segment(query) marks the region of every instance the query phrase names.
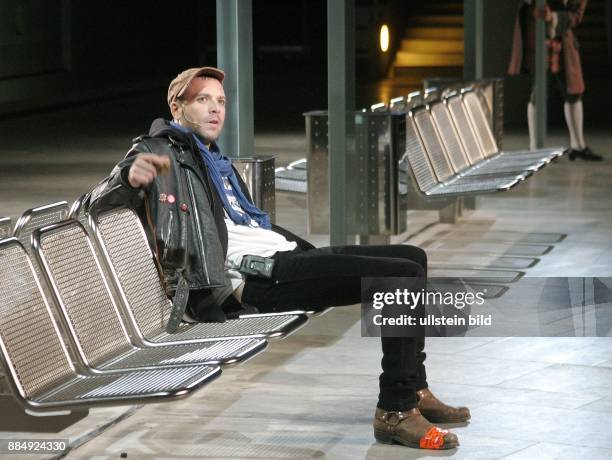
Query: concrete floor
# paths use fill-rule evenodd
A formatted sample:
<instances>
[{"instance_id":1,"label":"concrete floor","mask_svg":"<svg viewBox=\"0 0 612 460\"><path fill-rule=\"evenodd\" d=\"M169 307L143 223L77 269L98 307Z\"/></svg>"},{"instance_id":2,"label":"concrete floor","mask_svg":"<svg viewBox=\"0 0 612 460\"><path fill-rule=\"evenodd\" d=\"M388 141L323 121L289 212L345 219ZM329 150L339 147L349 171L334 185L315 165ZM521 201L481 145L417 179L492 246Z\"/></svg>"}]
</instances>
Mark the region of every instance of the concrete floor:
<instances>
[{"instance_id":1,"label":"concrete floor","mask_svg":"<svg viewBox=\"0 0 612 460\"><path fill-rule=\"evenodd\" d=\"M454 457L464 459L495 459L612 458L612 339L606 338L432 338L427 341L429 385L440 398L452 404L466 404L473 410L471 423L453 428L462 441L460 449L439 453L378 444L373 440L371 422L376 402L380 355L379 339L361 337L358 306L338 308L316 319L288 339L272 343L268 350L243 366L225 369L223 376L187 400L143 407L92 410L90 416L62 432L45 436L51 438L68 438L77 443L88 441L68 454L68 458L111 459L126 453L129 459L173 458L354 459ZM486 241L491 231L511 231L515 237L537 232L554 232L568 235L526 273L531 276L612 276L612 132L588 132L592 148L609 158L603 164L571 163L565 158L506 194L478 198L477 210L466 214L459 225L437 224L419 232L420 227L437 219L435 211L416 211L409 214L413 245L439 239L466 245ZM0 215L18 216L25 208L62 199L72 200L102 178L127 150L131 137L149 128L147 116L158 103L145 95L88 106L0 121ZM279 166L306 155L303 132L277 134L260 132L256 139L258 153L276 153ZM277 222L306 236L305 197L277 194ZM525 147L524 134L509 134L504 142L507 148ZM456 252L430 249L437 262L459 257ZM472 225L480 229L472 238L453 234ZM550 137L550 145L565 144L563 132ZM29 436L25 433L0 432L0 438ZM326 244L326 236L308 237L319 245Z\"/></svg>"}]
</instances>

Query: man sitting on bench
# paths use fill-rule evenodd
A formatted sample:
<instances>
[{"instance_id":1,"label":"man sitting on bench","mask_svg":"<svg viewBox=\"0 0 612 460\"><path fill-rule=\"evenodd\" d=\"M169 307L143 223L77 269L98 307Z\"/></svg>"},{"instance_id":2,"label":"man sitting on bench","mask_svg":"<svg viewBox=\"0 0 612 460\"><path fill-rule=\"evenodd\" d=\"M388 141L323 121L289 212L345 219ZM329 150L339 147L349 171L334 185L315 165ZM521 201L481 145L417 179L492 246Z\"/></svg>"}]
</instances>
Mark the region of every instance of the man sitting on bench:
<instances>
[{"instance_id":1,"label":"man sitting on bench","mask_svg":"<svg viewBox=\"0 0 612 460\"><path fill-rule=\"evenodd\" d=\"M427 258L423 250L409 245L316 247L284 229L270 224L269 216L254 205L244 182L216 143L224 124L225 112L224 71L210 67L185 70L170 83L167 98L173 121L158 119L153 122L149 135L139 137L127 155L91 193L88 207L101 210L127 205L138 212L163 271L166 284L176 297L181 290L188 290L187 315L199 321L224 321L226 316L240 311L242 304L262 312L275 312L352 305L361 301L361 277L399 277L426 278ZM455 408L442 403L428 389L425 370L424 339L384 337L380 392L374 420L374 435L380 442L396 442L416 448L449 449L459 446L457 436L431 423L467 422L471 415L466 407ZM246 255L254 257L255 265L240 268ZM247 274L254 266L259 273Z\"/></svg>"}]
</instances>

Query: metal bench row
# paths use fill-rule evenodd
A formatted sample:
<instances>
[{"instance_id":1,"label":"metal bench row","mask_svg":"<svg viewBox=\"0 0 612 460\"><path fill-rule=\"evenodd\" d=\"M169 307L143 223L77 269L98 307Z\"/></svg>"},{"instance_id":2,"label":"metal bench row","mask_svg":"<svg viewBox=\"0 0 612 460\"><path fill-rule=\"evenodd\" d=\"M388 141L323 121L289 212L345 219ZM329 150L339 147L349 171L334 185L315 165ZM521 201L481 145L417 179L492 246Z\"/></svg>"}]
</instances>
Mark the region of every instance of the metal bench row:
<instances>
[{"instance_id":1,"label":"metal bench row","mask_svg":"<svg viewBox=\"0 0 612 460\"><path fill-rule=\"evenodd\" d=\"M412 175L420 192L428 197L464 196L509 190L564 153L564 148L556 148L528 151L500 152L486 118L480 101L474 91L469 90L459 93L450 93L442 99L409 109L406 116L406 151L403 161L407 163L406 168Z\"/></svg>"},{"instance_id":2,"label":"metal bench row","mask_svg":"<svg viewBox=\"0 0 612 460\"><path fill-rule=\"evenodd\" d=\"M172 335L165 331L171 307L140 221L130 209L119 209L98 215L80 216L79 220L68 217L68 203L63 202L27 211L17 223L12 237L0 240L0 287L4 300L0 306L0 356L8 386L21 404L33 412L65 410L102 405L121 405L173 399L185 396L220 375L220 366L242 362L265 349L270 338L284 337L304 325L308 318L303 312L244 316L221 323L182 324Z\"/></svg>"},{"instance_id":3,"label":"metal bench row","mask_svg":"<svg viewBox=\"0 0 612 460\"><path fill-rule=\"evenodd\" d=\"M447 197L473 195L509 190L565 152L563 148L553 148L530 151L499 152L487 115L485 104L475 89L468 87L459 92L450 92L441 97L437 90L431 89L424 92L413 92L406 96L392 99L389 104L375 104L369 111L378 113L385 112L405 119L405 153L400 162L400 171L398 189L399 194L407 192L409 186L407 176L412 178L415 191L425 198ZM285 167L277 168L275 172L277 189L295 192L307 192L308 160L302 159ZM395 130L400 135L404 136L404 130Z\"/></svg>"}]
</instances>

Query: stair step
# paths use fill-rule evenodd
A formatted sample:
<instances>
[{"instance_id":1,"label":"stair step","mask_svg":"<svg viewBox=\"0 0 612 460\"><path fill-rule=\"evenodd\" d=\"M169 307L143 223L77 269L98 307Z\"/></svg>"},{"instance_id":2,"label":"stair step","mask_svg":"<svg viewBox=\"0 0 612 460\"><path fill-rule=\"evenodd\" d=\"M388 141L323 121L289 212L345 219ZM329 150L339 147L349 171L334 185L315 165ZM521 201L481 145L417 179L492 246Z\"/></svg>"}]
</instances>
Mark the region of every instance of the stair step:
<instances>
[{"instance_id":1,"label":"stair step","mask_svg":"<svg viewBox=\"0 0 612 460\"><path fill-rule=\"evenodd\" d=\"M454 39L463 40L464 36L463 28L457 27L437 27L410 27L405 30L404 38L409 39L431 39L452 40Z\"/></svg>"},{"instance_id":2,"label":"stair step","mask_svg":"<svg viewBox=\"0 0 612 460\"><path fill-rule=\"evenodd\" d=\"M403 39L401 43L401 51L428 53L463 53L464 49L464 44L462 40L445 40L423 39Z\"/></svg>"},{"instance_id":3,"label":"stair step","mask_svg":"<svg viewBox=\"0 0 612 460\"><path fill-rule=\"evenodd\" d=\"M463 2L430 2L426 3L421 3L417 5L415 9L417 13L422 14L463 14Z\"/></svg>"},{"instance_id":4,"label":"stair step","mask_svg":"<svg viewBox=\"0 0 612 460\"><path fill-rule=\"evenodd\" d=\"M463 74L463 66L459 67L394 67L394 74L395 78L408 78L418 80L422 86L422 80L430 78L449 78L453 77L462 78Z\"/></svg>"},{"instance_id":5,"label":"stair step","mask_svg":"<svg viewBox=\"0 0 612 460\"><path fill-rule=\"evenodd\" d=\"M463 26L463 15L422 15L410 17L408 21L410 25L446 25Z\"/></svg>"},{"instance_id":6,"label":"stair step","mask_svg":"<svg viewBox=\"0 0 612 460\"><path fill-rule=\"evenodd\" d=\"M452 67L463 66L464 57L462 53L419 53L403 51L398 51L396 55L395 67L429 67L433 66L438 67Z\"/></svg>"}]
</instances>

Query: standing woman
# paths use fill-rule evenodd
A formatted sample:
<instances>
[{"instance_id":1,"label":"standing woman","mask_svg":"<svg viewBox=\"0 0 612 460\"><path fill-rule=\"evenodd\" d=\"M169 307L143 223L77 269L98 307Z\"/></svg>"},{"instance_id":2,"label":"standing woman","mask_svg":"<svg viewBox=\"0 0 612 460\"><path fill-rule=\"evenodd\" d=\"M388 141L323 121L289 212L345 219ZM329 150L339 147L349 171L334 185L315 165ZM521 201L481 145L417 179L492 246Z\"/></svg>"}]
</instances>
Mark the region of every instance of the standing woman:
<instances>
[{"instance_id":1,"label":"standing woman","mask_svg":"<svg viewBox=\"0 0 612 460\"><path fill-rule=\"evenodd\" d=\"M585 143L583 133L583 109L582 96L585 88L578 45L573 31L582 21L588 0L549 0L543 8L535 8L535 0L521 0L515 26L513 48L508 74L515 75L522 73L535 74L535 19L546 21L546 38L548 77L555 82L564 100L564 113L570 136L570 146L569 157L572 161L578 158L588 161L601 161L602 157L592 152ZM530 144L530 149L535 150L535 89L533 86L527 110Z\"/></svg>"}]
</instances>

